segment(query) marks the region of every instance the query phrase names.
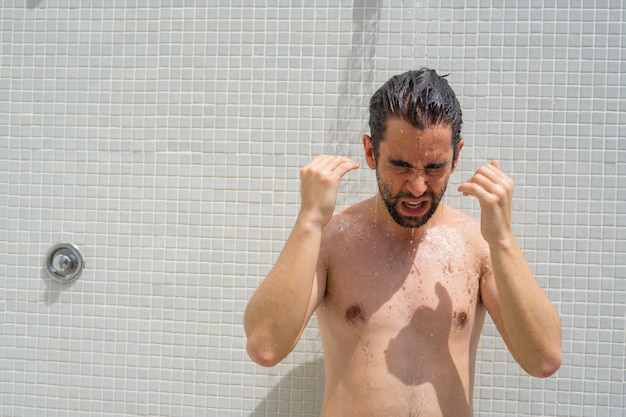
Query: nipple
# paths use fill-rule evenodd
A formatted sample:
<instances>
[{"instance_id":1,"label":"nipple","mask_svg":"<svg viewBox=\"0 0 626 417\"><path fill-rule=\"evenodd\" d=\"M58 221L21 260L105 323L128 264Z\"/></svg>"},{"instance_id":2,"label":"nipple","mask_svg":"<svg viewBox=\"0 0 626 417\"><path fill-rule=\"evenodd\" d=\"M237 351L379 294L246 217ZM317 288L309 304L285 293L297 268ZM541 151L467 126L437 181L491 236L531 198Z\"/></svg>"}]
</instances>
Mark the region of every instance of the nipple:
<instances>
[{"instance_id":1,"label":"nipple","mask_svg":"<svg viewBox=\"0 0 626 417\"><path fill-rule=\"evenodd\" d=\"M467 323L468 319L468 314L462 311L460 312L455 312L454 315L454 323L457 329L461 329L464 328Z\"/></svg>"},{"instance_id":2,"label":"nipple","mask_svg":"<svg viewBox=\"0 0 626 417\"><path fill-rule=\"evenodd\" d=\"M365 321L365 316L363 310L361 306L357 304L354 304L347 309L345 313L346 318L349 323L353 324L357 324L361 321Z\"/></svg>"}]
</instances>

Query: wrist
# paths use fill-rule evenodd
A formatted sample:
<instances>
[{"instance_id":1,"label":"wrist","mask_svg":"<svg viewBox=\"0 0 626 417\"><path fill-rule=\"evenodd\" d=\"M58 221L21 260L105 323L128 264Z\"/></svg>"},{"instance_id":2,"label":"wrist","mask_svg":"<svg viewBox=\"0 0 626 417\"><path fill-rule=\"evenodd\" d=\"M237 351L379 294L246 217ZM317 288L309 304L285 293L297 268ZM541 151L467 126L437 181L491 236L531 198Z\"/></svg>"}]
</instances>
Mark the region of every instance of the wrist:
<instances>
[{"instance_id":1,"label":"wrist","mask_svg":"<svg viewBox=\"0 0 626 417\"><path fill-rule=\"evenodd\" d=\"M495 250L507 252L514 250L518 247L515 237L512 232L508 232L497 236L493 236L488 239L486 239L491 251Z\"/></svg>"},{"instance_id":2,"label":"wrist","mask_svg":"<svg viewBox=\"0 0 626 417\"><path fill-rule=\"evenodd\" d=\"M307 211L300 211L296 219L296 226L305 230L312 231L321 231L330 219L327 219L320 215L313 212Z\"/></svg>"}]
</instances>

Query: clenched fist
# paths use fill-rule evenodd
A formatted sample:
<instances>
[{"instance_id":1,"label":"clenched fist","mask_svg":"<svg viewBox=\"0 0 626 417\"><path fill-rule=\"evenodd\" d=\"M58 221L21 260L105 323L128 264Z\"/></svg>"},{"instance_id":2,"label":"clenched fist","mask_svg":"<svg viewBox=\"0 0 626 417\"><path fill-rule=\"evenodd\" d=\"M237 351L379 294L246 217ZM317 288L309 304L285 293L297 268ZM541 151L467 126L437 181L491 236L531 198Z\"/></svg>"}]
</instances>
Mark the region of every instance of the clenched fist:
<instances>
[{"instance_id":1,"label":"clenched fist","mask_svg":"<svg viewBox=\"0 0 626 417\"><path fill-rule=\"evenodd\" d=\"M302 199L301 214L308 216L314 221L323 226L329 222L334 212L339 184L340 180L346 173L359 167L357 162L345 157L337 155L320 155L300 170L301 180L301 193Z\"/></svg>"},{"instance_id":2,"label":"clenched fist","mask_svg":"<svg viewBox=\"0 0 626 417\"><path fill-rule=\"evenodd\" d=\"M511 227L511 218L512 194L514 187L514 182L500 170L500 165L498 161L494 160L490 164L480 167L468 181L460 185L458 189L464 196L471 195L475 197L479 200L481 211L481 231L484 238L489 244L502 242L510 238L512 234Z\"/></svg>"}]
</instances>

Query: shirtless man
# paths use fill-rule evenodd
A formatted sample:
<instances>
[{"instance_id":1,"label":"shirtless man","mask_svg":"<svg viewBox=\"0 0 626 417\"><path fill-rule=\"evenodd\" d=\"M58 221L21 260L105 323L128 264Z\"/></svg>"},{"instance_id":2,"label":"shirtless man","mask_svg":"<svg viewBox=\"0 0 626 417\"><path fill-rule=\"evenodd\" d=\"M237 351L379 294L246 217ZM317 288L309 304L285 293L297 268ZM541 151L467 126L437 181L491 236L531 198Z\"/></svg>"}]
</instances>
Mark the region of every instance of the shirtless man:
<instances>
[{"instance_id":1,"label":"shirtless man","mask_svg":"<svg viewBox=\"0 0 626 417\"><path fill-rule=\"evenodd\" d=\"M244 319L249 357L262 366L273 366L287 356L295 346L312 314L316 312L323 345L326 381L322 417L471 416L476 351L485 316L488 312L515 359L528 374L544 378L556 372L561 363L561 327L558 314L535 280L511 230L511 194L514 185L495 160L480 169L457 190L478 199L481 209L480 222L440 203L463 146L460 105L448 83L433 70L421 69L393 77L373 95L370 105L371 136L362 137L368 167L376 171L379 193L334 215L339 180L359 164L343 156L319 156L301 170L301 208L292 231L276 263L249 302Z\"/></svg>"}]
</instances>

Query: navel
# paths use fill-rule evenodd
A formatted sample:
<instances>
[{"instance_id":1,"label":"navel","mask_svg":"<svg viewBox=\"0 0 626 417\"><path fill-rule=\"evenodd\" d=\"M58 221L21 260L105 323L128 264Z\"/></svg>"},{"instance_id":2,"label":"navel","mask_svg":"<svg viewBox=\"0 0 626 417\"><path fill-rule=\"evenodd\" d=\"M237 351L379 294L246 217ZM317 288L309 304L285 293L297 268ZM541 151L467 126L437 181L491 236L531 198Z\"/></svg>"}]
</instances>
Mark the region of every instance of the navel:
<instances>
[{"instance_id":1,"label":"navel","mask_svg":"<svg viewBox=\"0 0 626 417\"><path fill-rule=\"evenodd\" d=\"M352 304L345 312L345 316L348 322L352 324L358 324L366 319L363 309L359 304Z\"/></svg>"}]
</instances>

